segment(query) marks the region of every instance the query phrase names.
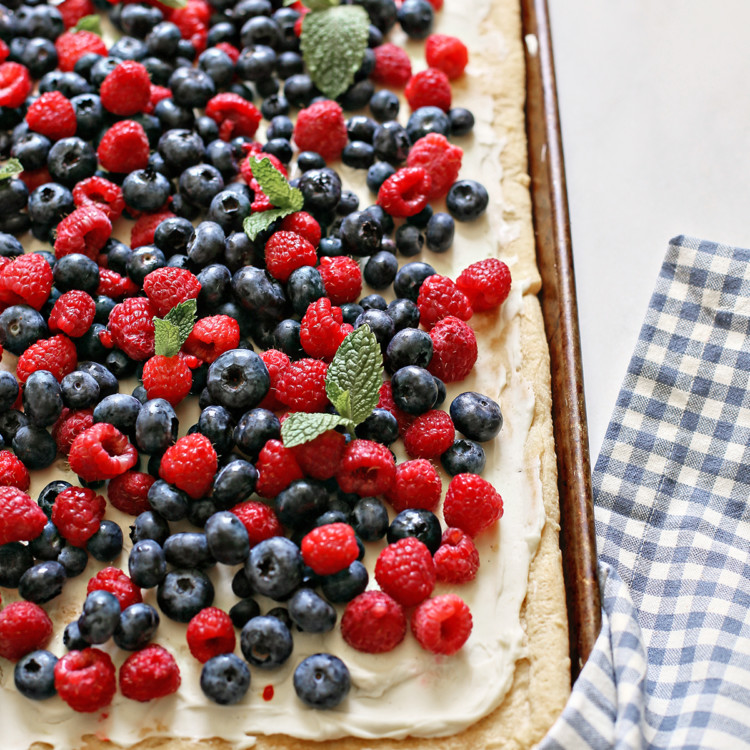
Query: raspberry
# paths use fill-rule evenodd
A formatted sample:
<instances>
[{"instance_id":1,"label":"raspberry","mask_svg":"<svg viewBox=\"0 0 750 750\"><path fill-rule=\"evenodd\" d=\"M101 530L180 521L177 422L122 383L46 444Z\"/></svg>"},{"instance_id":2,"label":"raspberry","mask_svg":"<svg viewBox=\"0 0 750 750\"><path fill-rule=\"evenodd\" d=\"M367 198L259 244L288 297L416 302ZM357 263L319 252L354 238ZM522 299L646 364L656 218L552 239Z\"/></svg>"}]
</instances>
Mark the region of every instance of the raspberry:
<instances>
[{"instance_id":1,"label":"raspberry","mask_svg":"<svg viewBox=\"0 0 750 750\"><path fill-rule=\"evenodd\" d=\"M92 15L96 13L96 8L90 0L64 0L57 7L62 16L65 28L69 29L77 24L80 19L88 15ZM99 54L106 56L107 52L105 47L105 51Z\"/></svg>"},{"instance_id":2,"label":"raspberry","mask_svg":"<svg viewBox=\"0 0 750 750\"><path fill-rule=\"evenodd\" d=\"M454 476L450 483L444 500L443 511L446 524L450 527L456 527L466 532L469 536L473 537L491 526L503 516L503 502L501 497L491 484L478 475L465 473Z\"/></svg>"},{"instance_id":3,"label":"raspberry","mask_svg":"<svg viewBox=\"0 0 750 750\"><path fill-rule=\"evenodd\" d=\"M287 448L278 440L268 440L261 451L255 465L259 473L259 477L256 486L256 492L259 496L270 499L275 497L295 480L303 478L304 475L291 450Z\"/></svg>"},{"instance_id":4,"label":"raspberry","mask_svg":"<svg viewBox=\"0 0 750 750\"><path fill-rule=\"evenodd\" d=\"M29 253L17 257L2 267L0 271L0 301L9 305L26 304L39 311L49 297L53 283L52 271L48 262L39 253Z\"/></svg>"},{"instance_id":5,"label":"raspberry","mask_svg":"<svg viewBox=\"0 0 750 750\"><path fill-rule=\"evenodd\" d=\"M411 623L412 631L420 645L426 650L438 654L450 655L456 653L464 644L472 631L472 617L468 607L461 598L454 594L443 594L423 602L414 612Z\"/></svg>"},{"instance_id":6,"label":"raspberry","mask_svg":"<svg viewBox=\"0 0 750 750\"><path fill-rule=\"evenodd\" d=\"M321 480L331 479L336 474L346 447L346 440L344 436L333 429L328 431L305 443L291 448L300 467L307 476Z\"/></svg>"},{"instance_id":7,"label":"raspberry","mask_svg":"<svg viewBox=\"0 0 750 750\"><path fill-rule=\"evenodd\" d=\"M302 359L291 363L287 369L280 375L277 386L277 396L280 402L294 411L317 412L323 411L328 402L325 386L325 380L328 367L326 363L316 359Z\"/></svg>"},{"instance_id":8,"label":"raspberry","mask_svg":"<svg viewBox=\"0 0 750 750\"><path fill-rule=\"evenodd\" d=\"M40 370L49 370L59 382L68 374L74 371L77 363L77 353L74 345L68 337L62 333L45 340L40 340L28 347L19 358L17 363L16 374L19 383L25 383L31 373Z\"/></svg>"},{"instance_id":9,"label":"raspberry","mask_svg":"<svg viewBox=\"0 0 750 750\"><path fill-rule=\"evenodd\" d=\"M143 289L152 305L158 317L163 317L175 306L190 299L197 299L201 286L200 282L194 274L186 269L167 267L154 270L145 277L143 284Z\"/></svg>"},{"instance_id":10,"label":"raspberry","mask_svg":"<svg viewBox=\"0 0 750 750\"><path fill-rule=\"evenodd\" d=\"M30 129L45 136L54 141L64 138L74 136L77 128L77 122L74 108L70 101L59 91L52 91L43 94L30 105L24 118Z\"/></svg>"},{"instance_id":11,"label":"raspberry","mask_svg":"<svg viewBox=\"0 0 750 750\"><path fill-rule=\"evenodd\" d=\"M137 451L124 434L107 421L95 424L77 436L74 440L68 455L69 466L78 476L88 482L111 479L123 473L134 466L138 459Z\"/></svg>"},{"instance_id":12,"label":"raspberry","mask_svg":"<svg viewBox=\"0 0 750 750\"><path fill-rule=\"evenodd\" d=\"M354 530L349 524L337 522L316 527L303 537L300 545L303 561L318 575L332 575L345 569L356 560L359 554L359 549Z\"/></svg>"},{"instance_id":13,"label":"raspberry","mask_svg":"<svg viewBox=\"0 0 750 750\"><path fill-rule=\"evenodd\" d=\"M127 698L141 702L146 702L150 700L167 696L176 692L180 686L181 680L179 668L172 654L160 645L151 644L129 656L120 668L119 677L119 684L122 694Z\"/></svg>"},{"instance_id":14,"label":"raspberry","mask_svg":"<svg viewBox=\"0 0 750 750\"><path fill-rule=\"evenodd\" d=\"M102 106L111 113L122 116L134 115L143 111L149 102L150 98L150 79L147 69L141 64L132 60L124 60L115 67L105 78L100 87L99 92Z\"/></svg>"},{"instance_id":15,"label":"raspberry","mask_svg":"<svg viewBox=\"0 0 750 750\"><path fill-rule=\"evenodd\" d=\"M308 107L299 111L294 130L293 138L300 151L315 151L327 161L332 161L338 159L348 139L347 131L342 109L337 103L331 100L324 100L312 104Z\"/></svg>"},{"instance_id":16,"label":"raspberry","mask_svg":"<svg viewBox=\"0 0 750 750\"><path fill-rule=\"evenodd\" d=\"M375 65L370 77L376 83L391 87L404 87L409 80L412 74L411 62L407 53L404 49L388 42L374 48L375 58Z\"/></svg>"},{"instance_id":17,"label":"raspberry","mask_svg":"<svg viewBox=\"0 0 750 750\"><path fill-rule=\"evenodd\" d=\"M362 273L359 265L353 258L346 256L339 256L335 257L321 257L318 269L324 284L326 295L334 306L356 301L359 297L362 289Z\"/></svg>"},{"instance_id":18,"label":"raspberry","mask_svg":"<svg viewBox=\"0 0 750 750\"><path fill-rule=\"evenodd\" d=\"M0 486L5 486L14 487L24 492L28 491L30 484L30 478L29 473L22 461L15 456L10 450L0 450Z\"/></svg>"},{"instance_id":19,"label":"raspberry","mask_svg":"<svg viewBox=\"0 0 750 750\"><path fill-rule=\"evenodd\" d=\"M10 54L10 51L7 44L2 40L0 40L0 63L5 62Z\"/></svg>"},{"instance_id":20,"label":"raspberry","mask_svg":"<svg viewBox=\"0 0 750 750\"><path fill-rule=\"evenodd\" d=\"M301 236L313 245L314 249L318 247L322 234L320 225L314 217L305 211L299 211L285 217L282 222L281 227L281 231L292 232Z\"/></svg>"},{"instance_id":21,"label":"raspberry","mask_svg":"<svg viewBox=\"0 0 750 750\"><path fill-rule=\"evenodd\" d=\"M157 104L162 100L173 97L172 91L168 87L152 84L150 86L150 92L149 101L144 110L148 114L152 114Z\"/></svg>"},{"instance_id":22,"label":"raspberry","mask_svg":"<svg viewBox=\"0 0 750 750\"><path fill-rule=\"evenodd\" d=\"M429 133L423 137L418 139L409 152L407 162L407 167L421 167L430 175L432 186L429 196L430 200L442 198L446 196L452 184L457 180L461 165L463 153L462 149L450 143L444 135L437 133Z\"/></svg>"},{"instance_id":23,"label":"raspberry","mask_svg":"<svg viewBox=\"0 0 750 750\"><path fill-rule=\"evenodd\" d=\"M131 120L124 120L116 123L103 134L97 149L98 160L103 168L110 172L124 174L147 167L150 150L149 143L144 129L141 124Z\"/></svg>"},{"instance_id":24,"label":"raspberry","mask_svg":"<svg viewBox=\"0 0 750 750\"><path fill-rule=\"evenodd\" d=\"M352 648L365 653L385 653L396 647L405 638L407 623L402 606L390 596L382 591L368 590L358 595L347 604L341 620L341 632L344 639Z\"/></svg>"},{"instance_id":25,"label":"raspberry","mask_svg":"<svg viewBox=\"0 0 750 750\"><path fill-rule=\"evenodd\" d=\"M204 663L215 656L233 652L236 644L236 640L233 623L228 614L216 607L206 607L192 618L188 624L186 634L187 643L191 654L200 662Z\"/></svg>"},{"instance_id":26,"label":"raspberry","mask_svg":"<svg viewBox=\"0 0 750 750\"><path fill-rule=\"evenodd\" d=\"M229 56L233 63L236 63L239 58L240 54L240 50L229 42L220 42L214 45L214 47L224 52Z\"/></svg>"},{"instance_id":27,"label":"raspberry","mask_svg":"<svg viewBox=\"0 0 750 750\"><path fill-rule=\"evenodd\" d=\"M207 494L212 484L217 468L217 456L210 439L199 433L194 433L181 438L164 453L159 470L159 476L167 482L174 485L185 492L193 499L199 499Z\"/></svg>"},{"instance_id":28,"label":"raspberry","mask_svg":"<svg viewBox=\"0 0 750 750\"><path fill-rule=\"evenodd\" d=\"M271 537L284 535L283 528L272 508L260 502L249 500L232 507L230 511L241 520L247 531L251 547Z\"/></svg>"},{"instance_id":29,"label":"raspberry","mask_svg":"<svg viewBox=\"0 0 750 750\"><path fill-rule=\"evenodd\" d=\"M511 287L511 274L507 264L495 258L489 258L472 264L462 271L456 280L456 286L466 295L475 311L485 311L493 309L502 304L509 295Z\"/></svg>"},{"instance_id":30,"label":"raspberry","mask_svg":"<svg viewBox=\"0 0 750 750\"><path fill-rule=\"evenodd\" d=\"M54 245L55 254L57 258L73 253L80 253L96 261L99 252L112 234L112 223L105 213L93 206L86 206L77 209L63 219L57 226L57 234Z\"/></svg>"},{"instance_id":31,"label":"raspberry","mask_svg":"<svg viewBox=\"0 0 750 750\"><path fill-rule=\"evenodd\" d=\"M290 366L290 359L284 352L274 349L269 349L260 353L261 358L266 366L269 374L270 382L269 391L259 405L259 408L264 408L270 410L277 410L283 406L278 398L277 386L282 373Z\"/></svg>"},{"instance_id":32,"label":"raspberry","mask_svg":"<svg viewBox=\"0 0 750 750\"><path fill-rule=\"evenodd\" d=\"M268 272L278 280L285 283L293 271L303 266L313 266L317 261L317 254L312 244L302 236L288 231L278 231L271 235L265 246L265 259Z\"/></svg>"},{"instance_id":33,"label":"raspberry","mask_svg":"<svg viewBox=\"0 0 750 750\"><path fill-rule=\"evenodd\" d=\"M415 459L397 465L395 479L392 486L386 494L386 498L397 513L407 509L421 509L434 511L439 503L442 491L442 484L437 471L431 463L424 459Z\"/></svg>"},{"instance_id":34,"label":"raspberry","mask_svg":"<svg viewBox=\"0 0 750 750\"><path fill-rule=\"evenodd\" d=\"M147 299L140 297L135 297L126 299L114 307L109 315L108 328L111 334L114 345L121 349L132 359L140 361L145 360L152 356L154 352L154 328L153 319L155 312L151 304Z\"/></svg>"},{"instance_id":35,"label":"raspberry","mask_svg":"<svg viewBox=\"0 0 750 750\"><path fill-rule=\"evenodd\" d=\"M380 388L379 397L377 408L382 408L387 410L395 416L397 420L399 428L399 433L403 436L407 428L414 422L415 417L403 411L396 405L392 395L392 386L390 381L385 381Z\"/></svg>"},{"instance_id":36,"label":"raspberry","mask_svg":"<svg viewBox=\"0 0 750 750\"><path fill-rule=\"evenodd\" d=\"M332 306L330 298L324 297L310 303L300 323L300 343L307 354L317 359L331 360L341 344L351 330L351 326L343 323L343 317L340 307Z\"/></svg>"},{"instance_id":37,"label":"raspberry","mask_svg":"<svg viewBox=\"0 0 750 750\"><path fill-rule=\"evenodd\" d=\"M18 541L31 541L40 535L48 519L40 507L24 492L12 486L2 486L0 490L0 545Z\"/></svg>"},{"instance_id":38,"label":"raspberry","mask_svg":"<svg viewBox=\"0 0 750 750\"><path fill-rule=\"evenodd\" d=\"M86 543L98 530L106 508L106 503L102 495L96 495L92 489L72 486L62 491L56 498L52 507L51 519L61 535L72 545L78 547L84 547Z\"/></svg>"},{"instance_id":39,"label":"raspberry","mask_svg":"<svg viewBox=\"0 0 750 750\"><path fill-rule=\"evenodd\" d=\"M133 604L142 602L142 595L140 590L122 570L110 566L102 570L90 579L87 585L87 594L97 590L102 590L110 592L118 599L122 611Z\"/></svg>"},{"instance_id":40,"label":"raspberry","mask_svg":"<svg viewBox=\"0 0 750 750\"><path fill-rule=\"evenodd\" d=\"M59 695L73 710L84 713L93 713L109 705L116 692L116 676L115 667L108 653L96 648L87 648L81 651L71 651L65 654L59 659L54 668L55 680L55 687Z\"/></svg>"},{"instance_id":41,"label":"raspberry","mask_svg":"<svg viewBox=\"0 0 750 750\"><path fill-rule=\"evenodd\" d=\"M109 269L100 267L99 272L99 284L96 291L96 295L104 295L116 300L136 295L139 291L139 287L129 278Z\"/></svg>"},{"instance_id":42,"label":"raspberry","mask_svg":"<svg viewBox=\"0 0 750 750\"><path fill-rule=\"evenodd\" d=\"M449 527L442 534L441 546L437 549L433 557L438 581L457 584L465 583L475 579L480 563L479 554L471 538L465 532L458 528Z\"/></svg>"},{"instance_id":43,"label":"raspberry","mask_svg":"<svg viewBox=\"0 0 750 750\"><path fill-rule=\"evenodd\" d=\"M464 321L452 316L448 316L437 323L429 333L433 343L433 356L427 368L430 373L438 377L447 383L457 382L464 379L471 371L476 361L478 353L476 338L473 331Z\"/></svg>"},{"instance_id":44,"label":"raspberry","mask_svg":"<svg viewBox=\"0 0 750 750\"><path fill-rule=\"evenodd\" d=\"M66 72L73 71L76 62L85 54L92 53L107 57L107 48L102 38L93 32L84 30L68 31L59 36L54 43L58 56L58 66L61 71Z\"/></svg>"},{"instance_id":45,"label":"raspberry","mask_svg":"<svg viewBox=\"0 0 750 750\"><path fill-rule=\"evenodd\" d=\"M450 278L436 274L432 274L422 284L419 291L417 302L420 314L420 322L428 331L439 321L449 316L453 316L465 321L470 319L473 313L469 300L456 286Z\"/></svg>"},{"instance_id":46,"label":"raspberry","mask_svg":"<svg viewBox=\"0 0 750 750\"><path fill-rule=\"evenodd\" d=\"M431 178L425 170L419 167L405 167L398 170L383 182L378 192L377 203L389 214L394 217L409 217L418 214L426 207L431 190Z\"/></svg>"},{"instance_id":47,"label":"raspberry","mask_svg":"<svg viewBox=\"0 0 750 750\"><path fill-rule=\"evenodd\" d=\"M59 452L67 456L71 446L76 436L83 432L94 424L93 417L93 409L88 409L75 411L65 408L53 426L51 432L52 436L55 441Z\"/></svg>"},{"instance_id":48,"label":"raspberry","mask_svg":"<svg viewBox=\"0 0 750 750\"><path fill-rule=\"evenodd\" d=\"M46 166L45 166L35 170L26 170L20 174L20 178L24 183L29 191L29 193L33 192L36 188L53 181L48 169Z\"/></svg>"},{"instance_id":49,"label":"raspberry","mask_svg":"<svg viewBox=\"0 0 750 750\"><path fill-rule=\"evenodd\" d=\"M145 214L138 218L131 230L131 238L130 245L133 250L144 245L153 244L155 230L161 222L169 218L174 218L175 214L166 210L151 214Z\"/></svg>"},{"instance_id":50,"label":"raspberry","mask_svg":"<svg viewBox=\"0 0 750 750\"><path fill-rule=\"evenodd\" d=\"M0 656L14 662L32 651L43 649L51 638L53 626L51 620L45 611L37 604L26 601L17 601L9 604L0 614Z\"/></svg>"},{"instance_id":51,"label":"raspberry","mask_svg":"<svg viewBox=\"0 0 750 750\"><path fill-rule=\"evenodd\" d=\"M446 112L450 109L452 97L450 83L447 75L439 69L429 68L413 75L406 85L404 93L411 109L415 110L425 106L435 106Z\"/></svg>"},{"instance_id":52,"label":"raspberry","mask_svg":"<svg viewBox=\"0 0 750 750\"><path fill-rule=\"evenodd\" d=\"M3 62L0 66L0 107L16 108L21 106L25 101L31 91L32 87L31 77L27 68L22 64L15 62Z\"/></svg>"},{"instance_id":53,"label":"raspberry","mask_svg":"<svg viewBox=\"0 0 750 750\"><path fill-rule=\"evenodd\" d=\"M440 34L432 34L426 39L425 50L425 57L429 67L441 70L451 81L462 75L468 62L468 51L466 46L456 37Z\"/></svg>"},{"instance_id":54,"label":"raspberry","mask_svg":"<svg viewBox=\"0 0 750 750\"><path fill-rule=\"evenodd\" d=\"M49 317L49 327L51 331L64 333L73 339L82 336L93 323L96 311L96 304L88 293L78 290L72 290L64 293L56 300Z\"/></svg>"},{"instance_id":55,"label":"raspberry","mask_svg":"<svg viewBox=\"0 0 750 750\"><path fill-rule=\"evenodd\" d=\"M77 183L72 192L74 201L77 207L92 207L96 208L107 216L111 222L116 221L122 214L125 204L121 188L113 182L98 176L94 176Z\"/></svg>"},{"instance_id":56,"label":"raspberry","mask_svg":"<svg viewBox=\"0 0 750 750\"><path fill-rule=\"evenodd\" d=\"M174 406L181 402L190 392L192 385L192 374L190 368L180 356L169 356L155 355L147 360L144 364L142 376L142 381L147 393L148 399L162 398Z\"/></svg>"},{"instance_id":57,"label":"raspberry","mask_svg":"<svg viewBox=\"0 0 750 750\"><path fill-rule=\"evenodd\" d=\"M407 453L411 458L436 459L452 446L455 438L455 429L449 413L433 409L417 417L410 427L406 431L404 437L404 445Z\"/></svg>"},{"instance_id":58,"label":"raspberry","mask_svg":"<svg viewBox=\"0 0 750 750\"><path fill-rule=\"evenodd\" d=\"M412 606L420 603L432 593L436 579L435 569L431 554L425 544L413 537L407 537L387 546L379 555L375 567L375 578L381 589L403 606Z\"/></svg>"},{"instance_id":59,"label":"raspberry","mask_svg":"<svg viewBox=\"0 0 750 750\"><path fill-rule=\"evenodd\" d=\"M255 134L261 120L261 113L253 104L237 94L231 93L221 93L209 99L204 112L219 125L219 137L227 142L233 138L245 136L251 139Z\"/></svg>"},{"instance_id":60,"label":"raspberry","mask_svg":"<svg viewBox=\"0 0 750 750\"><path fill-rule=\"evenodd\" d=\"M134 516L151 509L147 496L150 487L156 480L150 474L129 470L110 480L107 487L107 493L110 504L119 511Z\"/></svg>"},{"instance_id":61,"label":"raspberry","mask_svg":"<svg viewBox=\"0 0 750 750\"><path fill-rule=\"evenodd\" d=\"M395 461L393 455L385 445L368 440L356 439L348 444L341 461L336 477L337 482L342 490L347 493L355 493L361 496L372 496L382 494L389 490L395 479Z\"/></svg>"}]
</instances>

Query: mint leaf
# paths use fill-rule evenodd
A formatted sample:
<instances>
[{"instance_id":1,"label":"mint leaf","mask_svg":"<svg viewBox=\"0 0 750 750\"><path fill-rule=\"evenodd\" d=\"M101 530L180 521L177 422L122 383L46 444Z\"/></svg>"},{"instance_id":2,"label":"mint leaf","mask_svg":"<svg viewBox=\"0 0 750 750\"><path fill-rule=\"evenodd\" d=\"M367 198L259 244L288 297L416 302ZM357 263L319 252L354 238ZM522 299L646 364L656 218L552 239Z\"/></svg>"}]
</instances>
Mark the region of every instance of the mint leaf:
<instances>
[{"instance_id":1,"label":"mint leaf","mask_svg":"<svg viewBox=\"0 0 750 750\"><path fill-rule=\"evenodd\" d=\"M252 240L255 240L256 236L270 226L276 219L285 217L295 211L291 209L277 208L254 213L244 219L243 224L243 229L248 237Z\"/></svg>"},{"instance_id":2,"label":"mint leaf","mask_svg":"<svg viewBox=\"0 0 750 750\"><path fill-rule=\"evenodd\" d=\"M363 325L348 335L340 345L328 369L326 380L326 391L329 398L340 413L358 424L365 420L377 405L383 380L383 361L380 346L375 336L367 325ZM344 399L349 399L348 409Z\"/></svg>"},{"instance_id":3,"label":"mint leaf","mask_svg":"<svg viewBox=\"0 0 750 750\"><path fill-rule=\"evenodd\" d=\"M197 314L197 303L195 299L190 299L175 306L162 319L154 317L153 321L155 330L155 354L169 357L177 355L193 328Z\"/></svg>"},{"instance_id":4,"label":"mint leaf","mask_svg":"<svg viewBox=\"0 0 750 750\"><path fill-rule=\"evenodd\" d=\"M292 212L301 210L304 202L301 190L291 187L284 176L276 169L268 158L259 159L251 158L250 163L253 175L258 182L263 192L275 207L283 209L288 209Z\"/></svg>"},{"instance_id":5,"label":"mint leaf","mask_svg":"<svg viewBox=\"0 0 750 750\"><path fill-rule=\"evenodd\" d=\"M345 91L354 80L354 75L362 63L367 45L369 22L368 14L361 5L340 5L308 14L304 19L301 40L301 47L305 64L313 81L326 96L335 98Z\"/></svg>"},{"instance_id":6,"label":"mint leaf","mask_svg":"<svg viewBox=\"0 0 750 750\"><path fill-rule=\"evenodd\" d=\"M73 32L85 30L96 34L101 37L102 33L100 22L100 17L96 13L91 15L83 16L72 29Z\"/></svg>"},{"instance_id":7,"label":"mint leaf","mask_svg":"<svg viewBox=\"0 0 750 750\"><path fill-rule=\"evenodd\" d=\"M340 5L339 0L302 0L303 4L312 11L319 11Z\"/></svg>"},{"instance_id":8,"label":"mint leaf","mask_svg":"<svg viewBox=\"0 0 750 750\"><path fill-rule=\"evenodd\" d=\"M18 159L12 158L0 166L0 180L4 180L12 178L20 174L24 171L22 164Z\"/></svg>"},{"instance_id":9,"label":"mint leaf","mask_svg":"<svg viewBox=\"0 0 750 750\"><path fill-rule=\"evenodd\" d=\"M296 412L289 415L285 420L281 428L281 435L284 446L290 448L310 441L329 430L341 425L353 430L354 425L350 420L335 414L313 413Z\"/></svg>"},{"instance_id":10,"label":"mint leaf","mask_svg":"<svg viewBox=\"0 0 750 750\"><path fill-rule=\"evenodd\" d=\"M187 0L159 0L162 4L172 8L178 9L183 8L187 6Z\"/></svg>"},{"instance_id":11,"label":"mint leaf","mask_svg":"<svg viewBox=\"0 0 750 750\"><path fill-rule=\"evenodd\" d=\"M189 299L173 307L163 319L176 327L182 340L181 344L185 342L192 330L197 318L197 303L196 299Z\"/></svg>"}]
</instances>

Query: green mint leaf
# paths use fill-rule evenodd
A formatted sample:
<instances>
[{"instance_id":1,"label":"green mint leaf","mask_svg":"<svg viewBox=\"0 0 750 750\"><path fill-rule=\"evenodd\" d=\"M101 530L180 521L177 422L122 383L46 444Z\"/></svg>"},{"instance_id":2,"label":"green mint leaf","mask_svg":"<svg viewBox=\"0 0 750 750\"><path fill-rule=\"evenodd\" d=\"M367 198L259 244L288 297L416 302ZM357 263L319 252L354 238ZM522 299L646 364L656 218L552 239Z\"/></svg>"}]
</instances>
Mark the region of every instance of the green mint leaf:
<instances>
[{"instance_id":1,"label":"green mint leaf","mask_svg":"<svg viewBox=\"0 0 750 750\"><path fill-rule=\"evenodd\" d=\"M368 14L361 5L340 5L308 14L304 19L301 40L301 47L305 64L313 81L326 96L335 98L344 92L354 81L354 75L362 63L367 45L369 22Z\"/></svg>"},{"instance_id":2,"label":"green mint leaf","mask_svg":"<svg viewBox=\"0 0 750 750\"><path fill-rule=\"evenodd\" d=\"M187 6L187 0L159 0L162 4L172 8L178 9L183 8Z\"/></svg>"},{"instance_id":3,"label":"green mint leaf","mask_svg":"<svg viewBox=\"0 0 750 750\"><path fill-rule=\"evenodd\" d=\"M24 171L22 164L18 159L12 158L6 161L0 168L0 180L4 180L12 178L20 174Z\"/></svg>"},{"instance_id":4,"label":"green mint leaf","mask_svg":"<svg viewBox=\"0 0 750 750\"><path fill-rule=\"evenodd\" d=\"M341 425L353 430L354 425L350 420L335 414L296 412L289 415L284 422L281 429L281 435L284 446L290 448L310 441L327 431Z\"/></svg>"},{"instance_id":5,"label":"green mint leaf","mask_svg":"<svg viewBox=\"0 0 750 750\"><path fill-rule=\"evenodd\" d=\"M269 227L276 219L284 217L292 213L294 213L295 209L277 208L254 213L244 219L243 224L243 228L246 234L251 240L255 240L256 236Z\"/></svg>"},{"instance_id":6,"label":"green mint leaf","mask_svg":"<svg viewBox=\"0 0 750 750\"><path fill-rule=\"evenodd\" d=\"M82 17L73 28L72 31L83 31L81 30L92 32L101 37L102 33L100 22L100 18L98 14L93 14Z\"/></svg>"},{"instance_id":7,"label":"green mint leaf","mask_svg":"<svg viewBox=\"0 0 750 750\"><path fill-rule=\"evenodd\" d=\"M344 408L344 414L357 425L366 419L377 405L383 380L383 361L380 346L375 336L367 325L363 325L348 335L340 345L329 367L326 380L326 391L329 398L341 414L338 404L345 407L343 400L346 396L349 400L349 409Z\"/></svg>"},{"instance_id":8,"label":"green mint leaf","mask_svg":"<svg viewBox=\"0 0 750 750\"><path fill-rule=\"evenodd\" d=\"M171 309L164 318L168 322L175 326L178 329L181 340L180 345L183 344L190 334L197 319L197 303L196 299L188 299Z\"/></svg>"},{"instance_id":9,"label":"green mint leaf","mask_svg":"<svg viewBox=\"0 0 750 750\"><path fill-rule=\"evenodd\" d=\"M312 11L319 11L340 5L339 0L302 0L303 4Z\"/></svg>"},{"instance_id":10,"label":"green mint leaf","mask_svg":"<svg viewBox=\"0 0 750 750\"><path fill-rule=\"evenodd\" d=\"M352 419L351 395L349 391L340 389L337 384L329 380L326 384L326 390L329 399L338 413L343 416Z\"/></svg>"},{"instance_id":11,"label":"green mint leaf","mask_svg":"<svg viewBox=\"0 0 750 750\"><path fill-rule=\"evenodd\" d=\"M171 357L178 354L183 343L181 339L179 328L169 321L155 317L153 320L155 332L155 355Z\"/></svg>"},{"instance_id":12,"label":"green mint leaf","mask_svg":"<svg viewBox=\"0 0 750 750\"><path fill-rule=\"evenodd\" d=\"M275 207L283 209L291 209L290 213L301 210L304 200L300 189L290 187L286 179L273 165L269 159L264 157L263 159L251 158L250 163L253 175L258 182L263 192Z\"/></svg>"}]
</instances>

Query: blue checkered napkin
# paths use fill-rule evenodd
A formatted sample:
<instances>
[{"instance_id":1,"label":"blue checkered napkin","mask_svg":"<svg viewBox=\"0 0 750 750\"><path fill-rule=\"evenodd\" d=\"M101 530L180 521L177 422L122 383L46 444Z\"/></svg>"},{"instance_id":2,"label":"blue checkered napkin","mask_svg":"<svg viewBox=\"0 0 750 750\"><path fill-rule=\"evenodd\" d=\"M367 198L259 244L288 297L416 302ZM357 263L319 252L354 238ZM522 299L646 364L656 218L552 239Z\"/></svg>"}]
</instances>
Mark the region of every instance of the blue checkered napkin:
<instances>
[{"instance_id":1,"label":"blue checkered napkin","mask_svg":"<svg viewBox=\"0 0 750 750\"><path fill-rule=\"evenodd\" d=\"M594 473L595 518L602 576L604 626L593 654L581 673L565 711L540 748L686 748L726 750L750 747L750 336L750 251L679 237L671 242Z\"/></svg>"}]
</instances>

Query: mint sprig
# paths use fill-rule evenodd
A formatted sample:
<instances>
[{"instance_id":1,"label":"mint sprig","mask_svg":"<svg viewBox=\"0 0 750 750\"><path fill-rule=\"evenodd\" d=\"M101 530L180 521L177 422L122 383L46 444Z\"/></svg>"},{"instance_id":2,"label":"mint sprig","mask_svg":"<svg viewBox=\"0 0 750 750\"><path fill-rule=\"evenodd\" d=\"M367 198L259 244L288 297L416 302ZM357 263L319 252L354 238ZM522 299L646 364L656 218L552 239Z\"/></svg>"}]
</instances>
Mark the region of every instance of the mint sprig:
<instances>
[{"instance_id":1,"label":"mint sprig","mask_svg":"<svg viewBox=\"0 0 750 750\"><path fill-rule=\"evenodd\" d=\"M310 76L317 87L327 96L334 99L345 91L353 83L355 74L362 63L367 46L369 23L369 17L365 9L359 5L336 5L332 8L326 0L311 0L314 7L306 2L313 12L306 15L303 22L300 42L304 61Z\"/></svg>"},{"instance_id":2,"label":"mint sprig","mask_svg":"<svg viewBox=\"0 0 750 750\"><path fill-rule=\"evenodd\" d=\"M244 219L243 226L244 231L251 240L255 240L258 234L268 228L276 219L281 218L301 210L304 203L303 195L299 189L291 187L285 177L276 169L268 158L263 159L251 158L250 164L253 175L263 192L275 208L254 213Z\"/></svg>"},{"instance_id":3,"label":"mint sprig","mask_svg":"<svg viewBox=\"0 0 750 750\"><path fill-rule=\"evenodd\" d=\"M101 37L102 33L99 14L92 14L81 17L72 30L73 32L82 31L89 31Z\"/></svg>"},{"instance_id":4,"label":"mint sprig","mask_svg":"<svg viewBox=\"0 0 750 750\"><path fill-rule=\"evenodd\" d=\"M177 355L193 329L197 316L197 303L195 299L190 299L175 306L163 318L153 317L155 332L155 355L170 357Z\"/></svg>"},{"instance_id":5,"label":"mint sprig","mask_svg":"<svg viewBox=\"0 0 750 750\"><path fill-rule=\"evenodd\" d=\"M13 178L20 174L24 171L23 167L20 161L15 158L11 158L0 166L0 181Z\"/></svg>"},{"instance_id":6,"label":"mint sprig","mask_svg":"<svg viewBox=\"0 0 750 750\"><path fill-rule=\"evenodd\" d=\"M383 362L381 350L376 338L369 327L365 325L350 333L339 347L328 369L325 384L328 397L338 414L304 413L294 413L285 420L281 429L282 441L286 447L293 447L310 441L327 431L343 425L350 433L372 413L379 400L379 394L383 379Z\"/></svg>"}]
</instances>

